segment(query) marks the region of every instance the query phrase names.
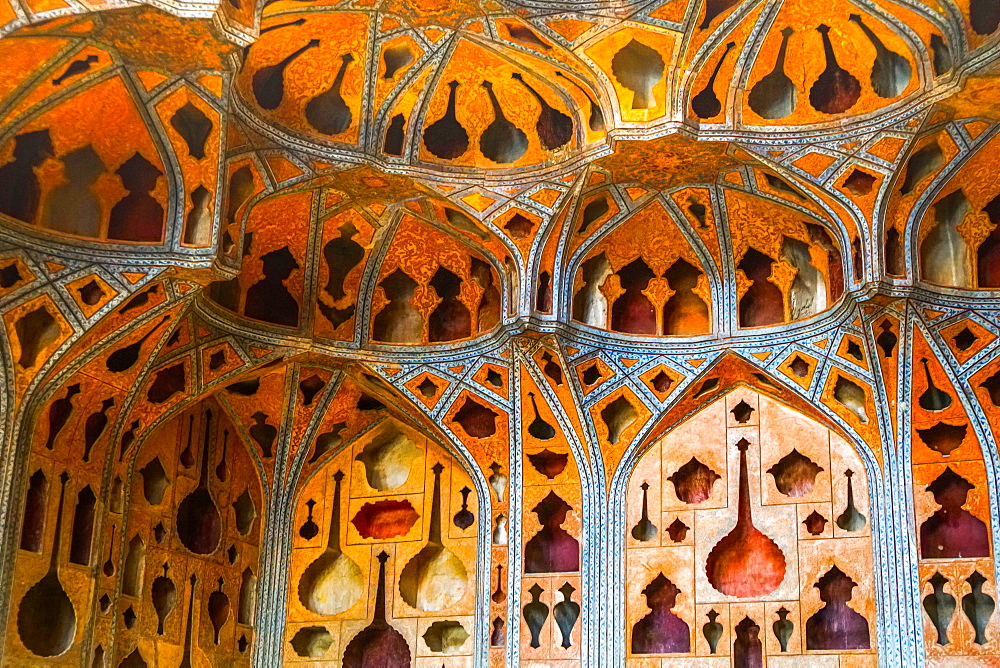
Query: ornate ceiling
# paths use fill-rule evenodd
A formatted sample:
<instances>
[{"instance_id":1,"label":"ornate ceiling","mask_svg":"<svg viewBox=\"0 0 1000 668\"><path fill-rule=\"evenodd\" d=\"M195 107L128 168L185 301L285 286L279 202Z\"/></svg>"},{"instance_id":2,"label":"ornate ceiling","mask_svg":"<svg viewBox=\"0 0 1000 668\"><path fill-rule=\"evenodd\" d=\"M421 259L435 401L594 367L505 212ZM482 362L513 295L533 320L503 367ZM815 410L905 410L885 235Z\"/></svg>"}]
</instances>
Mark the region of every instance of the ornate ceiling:
<instances>
[{"instance_id":1,"label":"ornate ceiling","mask_svg":"<svg viewBox=\"0 0 1000 668\"><path fill-rule=\"evenodd\" d=\"M988 0L832 0L822 7L789 0L502 0L307 0L123 3L0 0L0 436L0 536L5 662L11 665L478 665L689 665L722 657L725 665L914 665L996 661L1000 654L992 525L999 521L994 428L1000 426L1000 204L996 62L1000 8Z\"/></svg>"}]
</instances>

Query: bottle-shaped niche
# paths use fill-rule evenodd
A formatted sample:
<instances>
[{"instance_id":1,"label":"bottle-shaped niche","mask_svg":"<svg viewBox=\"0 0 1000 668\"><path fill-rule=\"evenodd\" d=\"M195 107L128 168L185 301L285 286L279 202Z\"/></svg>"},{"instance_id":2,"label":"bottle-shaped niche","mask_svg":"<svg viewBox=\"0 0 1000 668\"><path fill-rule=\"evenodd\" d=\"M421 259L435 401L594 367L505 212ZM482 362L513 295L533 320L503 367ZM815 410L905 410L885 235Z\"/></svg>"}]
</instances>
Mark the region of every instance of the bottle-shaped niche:
<instances>
[{"instance_id":1,"label":"bottle-shaped niche","mask_svg":"<svg viewBox=\"0 0 1000 668\"><path fill-rule=\"evenodd\" d=\"M331 88L311 99L305 106L305 116L310 125L319 132L326 135L336 135L344 132L350 127L352 119L352 113L342 94L343 81L349 64L354 61L353 55L349 53L341 55L341 64Z\"/></svg>"},{"instance_id":2,"label":"bottle-shaped niche","mask_svg":"<svg viewBox=\"0 0 1000 668\"><path fill-rule=\"evenodd\" d=\"M880 39L863 21L860 15L851 13L849 20L857 24L865 34L876 50L876 58L872 65L871 76L871 84L874 91L880 98L894 98L902 94L911 81L912 71L910 63L905 57L887 48Z\"/></svg>"},{"instance_id":3,"label":"bottle-shaped niche","mask_svg":"<svg viewBox=\"0 0 1000 668\"><path fill-rule=\"evenodd\" d=\"M453 160L462 156L469 149L469 140L468 133L458 120L456 112L457 90L461 84L454 80L449 83L449 95L446 112L441 118L425 128L423 135L424 146L436 157L447 160Z\"/></svg>"},{"instance_id":4,"label":"bottle-shaped niche","mask_svg":"<svg viewBox=\"0 0 1000 668\"><path fill-rule=\"evenodd\" d=\"M468 498L472 490L466 486L459 491L462 496L462 504L461 509L457 512L453 518L453 522L455 526L462 530L468 529L475 522L475 516L468 508Z\"/></svg>"},{"instance_id":5,"label":"bottle-shaped niche","mask_svg":"<svg viewBox=\"0 0 1000 668\"><path fill-rule=\"evenodd\" d=\"M573 134L573 122L572 118L551 106L532 86L525 81L522 74L518 72L510 75L527 89L540 105L541 109L536 125L536 130L542 147L547 150L555 150L565 145L571 141Z\"/></svg>"},{"instance_id":6,"label":"bottle-shaped niche","mask_svg":"<svg viewBox=\"0 0 1000 668\"><path fill-rule=\"evenodd\" d=\"M783 606L776 612L779 618L772 625L772 630L779 643L781 653L788 652L788 644L794 629L794 623L786 617L791 613L788 609Z\"/></svg>"},{"instance_id":7,"label":"bottle-shaped niche","mask_svg":"<svg viewBox=\"0 0 1000 668\"><path fill-rule=\"evenodd\" d=\"M298 590L300 601L308 610L321 615L335 615L352 607L360 598L364 588L364 579L358 565L340 550L340 527L341 483L345 474L338 470L334 475L334 493L327 547L305 570L299 582Z\"/></svg>"},{"instance_id":8,"label":"bottle-shaped niche","mask_svg":"<svg viewBox=\"0 0 1000 668\"><path fill-rule=\"evenodd\" d=\"M816 29L821 35L823 42L826 61L826 67L813 84L810 90L810 103L817 110L826 114L838 114L848 111L858 100L861 93L861 86L857 79L846 70L839 66L829 35L830 27L822 23Z\"/></svg>"},{"instance_id":9,"label":"bottle-shaped niche","mask_svg":"<svg viewBox=\"0 0 1000 668\"><path fill-rule=\"evenodd\" d=\"M937 633L936 643L941 646L946 646L950 642L947 632L957 606L955 597L944 590L944 586L949 582L940 572L936 572L928 581L934 591L923 598L923 608L928 615Z\"/></svg>"},{"instance_id":10,"label":"bottle-shaped niche","mask_svg":"<svg viewBox=\"0 0 1000 668\"><path fill-rule=\"evenodd\" d=\"M320 531L319 527L315 522L313 518L313 511L316 501L312 499L308 499L305 504L307 507L307 518L306 520L299 529L299 535L306 540L310 540L316 536Z\"/></svg>"},{"instance_id":11,"label":"bottle-shaped niche","mask_svg":"<svg viewBox=\"0 0 1000 668\"><path fill-rule=\"evenodd\" d=\"M692 98L691 106L696 116L702 119L711 119L722 112L722 104L715 92L715 83L719 73L730 51L736 46L735 42L728 42L725 50L719 59L703 90Z\"/></svg>"},{"instance_id":12,"label":"bottle-shaped niche","mask_svg":"<svg viewBox=\"0 0 1000 668\"><path fill-rule=\"evenodd\" d=\"M724 629L722 624L717 621L719 614L716 610L712 609L707 614L709 621L703 625L702 631L704 636L709 644L710 654L716 654Z\"/></svg>"},{"instance_id":13,"label":"bottle-shaped niche","mask_svg":"<svg viewBox=\"0 0 1000 668\"><path fill-rule=\"evenodd\" d=\"M77 620L74 606L62 585L58 573L60 554L63 511L66 485L69 479L68 473L63 472L60 477L61 487L58 501L56 522L49 566L47 573L25 593L18 606L17 625L19 637L26 648L37 656L48 657L61 655L72 646L76 633Z\"/></svg>"},{"instance_id":14,"label":"bottle-shaped niche","mask_svg":"<svg viewBox=\"0 0 1000 668\"><path fill-rule=\"evenodd\" d=\"M228 620L230 613L230 601L228 596L224 591L224 586L225 582L223 578L219 578L218 583L218 589L209 596L208 603L209 618L213 627L214 635L214 644L219 646L220 640L220 632Z\"/></svg>"},{"instance_id":15,"label":"bottle-shaped niche","mask_svg":"<svg viewBox=\"0 0 1000 668\"><path fill-rule=\"evenodd\" d=\"M558 591L563 595L563 600L555 604L553 608L553 616L562 636L561 645L565 650L572 646L572 633L576 623L580 615L580 605L572 600L572 595L576 589L568 582L562 585Z\"/></svg>"},{"instance_id":16,"label":"bottle-shaped niche","mask_svg":"<svg viewBox=\"0 0 1000 668\"><path fill-rule=\"evenodd\" d=\"M403 567L399 577L399 591L402 598L409 606L427 612L440 611L458 602L464 593L468 578L465 566L457 556L443 545L441 533L441 474L445 468L437 462L432 468L434 483L427 544Z\"/></svg>"},{"instance_id":17,"label":"bottle-shaped niche","mask_svg":"<svg viewBox=\"0 0 1000 668\"><path fill-rule=\"evenodd\" d=\"M962 605L963 611L975 630L974 644L983 645L987 642L986 630L990 619L995 609L996 604L993 598L983 592L983 586L988 580L976 569L966 580L972 590L962 598Z\"/></svg>"},{"instance_id":18,"label":"bottle-shaped niche","mask_svg":"<svg viewBox=\"0 0 1000 668\"><path fill-rule=\"evenodd\" d=\"M715 545L708 557L706 564L706 571L709 583L723 594L739 597L754 597L766 595L778 588L785 576L786 561L783 553L776 543L754 526L750 503L749 478L746 453L751 443L742 438L736 445L740 453L740 472L738 498L738 512L736 524L732 530Z\"/></svg>"},{"instance_id":19,"label":"bottle-shaped niche","mask_svg":"<svg viewBox=\"0 0 1000 668\"><path fill-rule=\"evenodd\" d=\"M748 97L748 104L755 113L763 118L770 120L775 120L787 117L794 111L797 99L797 89L792 81L785 72L784 65L787 53L788 39L795 32L790 26L781 30L782 40L773 70L759 80L752 88Z\"/></svg>"},{"instance_id":20,"label":"bottle-shaped niche","mask_svg":"<svg viewBox=\"0 0 1000 668\"><path fill-rule=\"evenodd\" d=\"M175 606L177 594L175 584L169 577L169 564L165 562L163 566L163 574L155 579L152 584L151 593L151 599L157 615L157 631L158 635L163 635L165 622L167 618Z\"/></svg>"},{"instance_id":21,"label":"bottle-shaped niche","mask_svg":"<svg viewBox=\"0 0 1000 668\"><path fill-rule=\"evenodd\" d=\"M495 603L500 604L505 600L506 596L503 587L503 564L497 564L497 583L495 588L491 595L491 600Z\"/></svg>"},{"instance_id":22,"label":"bottle-shaped niche","mask_svg":"<svg viewBox=\"0 0 1000 668\"><path fill-rule=\"evenodd\" d=\"M502 473L502 466L497 462L493 462L490 466L491 474L488 479L488 483L496 495L498 503L503 503L508 479L506 475Z\"/></svg>"},{"instance_id":23,"label":"bottle-shaped niche","mask_svg":"<svg viewBox=\"0 0 1000 668\"><path fill-rule=\"evenodd\" d=\"M551 439L555 436L556 432L553 426L541 418L536 401L535 394L529 391L528 395L531 402L534 414L534 418L528 427L528 431L531 436L540 440L547 441Z\"/></svg>"},{"instance_id":24,"label":"bottle-shaped niche","mask_svg":"<svg viewBox=\"0 0 1000 668\"><path fill-rule=\"evenodd\" d=\"M640 519L632 529L631 534L635 540L643 542L649 541L656 537L658 531L656 525L649 519L648 508L648 493L649 485L646 481L640 485L642 492L642 502L641 515Z\"/></svg>"},{"instance_id":25,"label":"bottle-shaped niche","mask_svg":"<svg viewBox=\"0 0 1000 668\"><path fill-rule=\"evenodd\" d=\"M951 406L952 402L952 397L946 392L936 386L929 370L929 360L923 357L920 361L923 366L927 387L925 391L920 395L918 402L921 408L928 411L936 412L944 410Z\"/></svg>"},{"instance_id":26,"label":"bottle-shaped niche","mask_svg":"<svg viewBox=\"0 0 1000 668\"><path fill-rule=\"evenodd\" d=\"M500 164L507 164L514 163L522 157L528 148L528 139L526 134L506 118L494 91L492 81L483 81L481 85L486 89L494 114L494 119L480 137L480 151L487 159Z\"/></svg>"},{"instance_id":27,"label":"bottle-shaped niche","mask_svg":"<svg viewBox=\"0 0 1000 668\"><path fill-rule=\"evenodd\" d=\"M847 504L845 510L836 520L837 526L845 531L860 531L866 524L866 516L860 512L855 505L852 478L854 474L852 470L847 469L844 474L847 480Z\"/></svg>"},{"instance_id":28,"label":"bottle-shaped niche","mask_svg":"<svg viewBox=\"0 0 1000 668\"><path fill-rule=\"evenodd\" d=\"M390 556L384 551L377 555L379 563L379 574L372 622L349 642L345 649L342 662L343 668L368 668L374 666L391 666L395 668L408 668L411 664L411 656L409 646L404 637L386 621L386 580L385 565Z\"/></svg>"},{"instance_id":29,"label":"bottle-shaped niche","mask_svg":"<svg viewBox=\"0 0 1000 668\"><path fill-rule=\"evenodd\" d=\"M529 646L536 649L540 647L540 636L542 628L549 614L549 607L539 599L544 590L537 582L528 590L531 597L531 601L525 605L522 612L531 636Z\"/></svg>"},{"instance_id":30,"label":"bottle-shaped niche","mask_svg":"<svg viewBox=\"0 0 1000 668\"><path fill-rule=\"evenodd\" d=\"M102 567L102 571L106 577L112 577L116 571L116 566L113 557L115 553L115 535L116 525L112 524L109 541L108 554L107 558Z\"/></svg>"},{"instance_id":31,"label":"bottle-shaped niche","mask_svg":"<svg viewBox=\"0 0 1000 668\"><path fill-rule=\"evenodd\" d=\"M178 507L176 529L181 542L193 553L205 555L214 553L220 544L222 529L222 518L209 487L209 462L210 458L209 443L211 434L212 414L211 409L205 412L205 434L201 462L201 469L198 487L184 498Z\"/></svg>"},{"instance_id":32,"label":"bottle-shaped niche","mask_svg":"<svg viewBox=\"0 0 1000 668\"><path fill-rule=\"evenodd\" d=\"M312 39L306 44L275 64L263 67L253 74L252 89L257 102L262 109L269 110L275 109L281 104L284 94L284 74L287 67L296 59L307 51L320 45L320 40Z\"/></svg>"}]
</instances>

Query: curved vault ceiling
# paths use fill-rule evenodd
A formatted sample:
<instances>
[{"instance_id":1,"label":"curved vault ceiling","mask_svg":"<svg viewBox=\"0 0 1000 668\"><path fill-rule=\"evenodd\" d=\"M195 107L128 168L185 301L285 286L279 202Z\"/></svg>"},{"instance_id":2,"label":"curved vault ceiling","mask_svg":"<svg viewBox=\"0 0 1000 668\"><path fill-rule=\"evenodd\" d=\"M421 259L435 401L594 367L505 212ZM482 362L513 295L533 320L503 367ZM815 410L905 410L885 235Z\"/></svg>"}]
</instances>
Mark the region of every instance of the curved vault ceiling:
<instances>
[{"instance_id":1,"label":"curved vault ceiling","mask_svg":"<svg viewBox=\"0 0 1000 668\"><path fill-rule=\"evenodd\" d=\"M990 3L832 0L821 8L785 1L378 1L170 2L105 11L100 3L4 2L0 8L0 303L4 323L2 428L17 470L2 493L17 501L32 488L23 453L33 452L31 424L61 397L109 395L107 430L121 450L81 474L97 488L151 463L128 449L215 410L246 443L288 443L277 458L239 449L232 466L252 478L243 509L331 493L312 478L320 457L384 428L447 460L487 502L486 480L521 442L519 416L559 422L569 453L533 452L535 471L572 464L578 505L640 492L629 476L655 435L742 383L808 414L865 452L869 488L892 474L896 430L953 428L964 419L987 442L995 400L993 346L1000 279L1000 193L996 184L996 36L1000 15ZM934 386L966 393L964 412L911 417L895 407L912 393L911 370L925 377L921 397ZM282 617L249 646L259 662L279 652ZM521 522L500 499L489 531ZM590 606L616 594L594 584L584 594ZM24 564L6 555L6 578L27 577ZM94 620L85 631L133 647ZM254 557L264 536L236 530ZM590 639L575 657L610 657ZM890 626L880 626L881 650L891 650ZM662 582L645 593L654 598L670 588ZM4 650L20 657L30 641ZM479 572L496 567L480 553Z\"/></svg>"}]
</instances>

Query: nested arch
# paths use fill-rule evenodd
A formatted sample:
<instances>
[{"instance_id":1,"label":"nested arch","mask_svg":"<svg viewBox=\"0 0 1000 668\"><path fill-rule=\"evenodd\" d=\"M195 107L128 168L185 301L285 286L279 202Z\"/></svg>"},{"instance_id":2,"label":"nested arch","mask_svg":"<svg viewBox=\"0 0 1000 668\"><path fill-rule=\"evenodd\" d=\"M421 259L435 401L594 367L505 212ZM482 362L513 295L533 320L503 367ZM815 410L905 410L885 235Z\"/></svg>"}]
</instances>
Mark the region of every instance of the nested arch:
<instances>
[{"instance_id":1,"label":"nested arch","mask_svg":"<svg viewBox=\"0 0 1000 668\"><path fill-rule=\"evenodd\" d=\"M917 209L907 236L913 245L907 250L918 271L919 279L930 284L961 289L1000 290L1000 273L997 268L1000 256L1000 192L991 179L991 151L1000 141L994 132L970 153L959 158L958 164L950 168L939 153L932 153L936 143L932 143L912 154L908 168L914 170L924 163L934 166L933 171L946 170L951 172L946 180L932 181ZM936 155L940 156L933 162L928 162ZM921 152L928 157L921 158Z\"/></svg>"},{"instance_id":2,"label":"nested arch","mask_svg":"<svg viewBox=\"0 0 1000 668\"><path fill-rule=\"evenodd\" d=\"M832 232L817 219L770 199L727 188L725 192L727 226L735 268L735 294L738 305L738 327L745 328L777 325L812 316L831 308L844 294L845 283L843 255Z\"/></svg>"},{"instance_id":3,"label":"nested arch","mask_svg":"<svg viewBox=\"0 0 1000 668\"><path fill-rule=\"evenodd\" d=\"M321 457L302 480L296 493L288 584L284 655L287 662L343 660L345 666L376 660L389 661L396 665L416 665L425 657L452 655L471 657L477 649L475 615L483 588L476 582L481 535L484 529L477 490L486 484L426 430L392 416L383 416L357 437Z\"/></svg>"},{"instance_id":4,"label":"nested arch","mask_svg":"<svg viewBox=\"0 0 1000 668\"><path fill-rule=\"evenodd\" d=\"M222 135L224 68L220 55L227 49L206 31L204 22L182 21L155 10L140 8L88 17L76 17L41 32L27 29L4 38L5 48L20 53L13 61L12 84L1 91L10 116L1 131L0 160L4 185L0 189L0 213L25 226L25 232L59 243L97 242L106 253L123 246L138 246L145 255L184 249L203 259L212 247ZM210 48L186 60L161 55L160 60L119 39L126 23L130 34L158 34L165 40L180 39L181 34L200 40ZM158 66L174 72L169 77L147 70Z\"/></svg>"},{"instance_id":5,"label":"nested arch","mask_svg":"<svg viewBox=\"0 0 1000 668\"><path fill-rule=\"evenodd\" d=\"M164 656L183 656L191 642L204 659L236 665L249 665L255 636L256 592L262 536L265 523L265 499L257 464L238 427L214 397L205 397L177 412L147 435L131 458L130 473L121 475L125 481L120 515L107 517L106 523L119 522L117 545L108 547L110 555L118 554L118 587L112 593L112 607L127 619L106 642L120 657L136 653L148 663ZM129 627L129 616L141 619L143 623ZM193 609L196 616L193 626L188 620Z\"/></svg>"},{"instance_id":6,"label":"nested arch","mask_svg":"<svg viewBox=\"0 0 1000 668\"><path fill-rule=\"evenodd\" d=\"M629 473L625 521L626 651L630 663L654 656L700 656L723 652L746 656L874 653L877 646L869 490L865 464L853 445L825 425L752 388L742 387L720 396L651 442Z\"/></svg>"},{"instance_id":7,"label":"nested arch","mask_svg":"<svg viewBox=\"0 0 1000 668\"><path fill-rule=\"evenodd\" d=\"M601 329L649 336L670 335L693 336L711 333L713 321L710 277L715 272L706 272L700 257L666 204L656 197L646 205L625 217L615 228L590 245L579 262L572 286L571 313L573 320ZM606 215L610 207L600 195L592 198L583 210L584 224L592 223Z\"/></svg>"},{"instance_id":8,"label":"nested arch","mask_svg":"<svg viewBox=\"0 0 1000 668\"><path fill-rule=\"evenodd\" d=\"M494 331L503 317L505 275L497 268L508 266L467 242L463 235L447 233L405 209L395 225L392 237L383 248L371 295L369 337L373 343L420 344L443 343L473 338ZM440 213L452 228L484 240L488 238L469 216L450 206L441 206Z\"/></svg>"}]
</instances>

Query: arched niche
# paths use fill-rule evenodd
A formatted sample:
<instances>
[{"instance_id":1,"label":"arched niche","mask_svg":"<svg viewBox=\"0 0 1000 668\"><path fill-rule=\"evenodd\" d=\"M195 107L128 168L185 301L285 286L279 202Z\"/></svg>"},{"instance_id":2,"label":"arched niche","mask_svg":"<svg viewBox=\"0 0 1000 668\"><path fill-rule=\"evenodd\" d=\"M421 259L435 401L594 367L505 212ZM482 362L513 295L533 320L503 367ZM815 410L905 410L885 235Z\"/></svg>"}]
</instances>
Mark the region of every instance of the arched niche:
<instances>
[{"instance_id":1,"label":"arched niche","mask_svg":"<svg viewBox=\"0 0 1000 668\"><path fill-rule=\"evenodd\" d=\"M754 657L793 656L808 664L810 655L874 655L877 647L873 563L867 478L861 457L846 440L827 427L776 400L745 386L736 388L709 403L653 442L636 463L628 479L625 548L626 615L623 627L628 665L641 665L649 659L728 655L752 662Z\"/></svg>"},{"instance_id":2,"label":"arched niche","mask_svg":"<svg viewBox=\"0 0 1000 668\"><path fill-rule=\"evenodd\" d=\"M919 580L924 653L930 660L975 662L997 651L1000 641L1000 621L994 613L997 599L994 539L995 522L991 510L991 483L994 478L983 450L989 448L990 436L977 433L958 384L932 350L926 334L915 327L912 337L913 380L910 386L910 410L907 416L911 435L913 526ZM976 388L990 421L997 378L994 365L989 365L966 385Z\"/></svg>"},{"instance_id":3,"label":"arched niche","mask_svg":"<svg viewBox=\"0 0 1000 668\"><path fill-rule=\"evenodd\" d=\"M520 374L521 412L520 433L517 437L523 456L520 496L520 550L522 572L519 579L519 651L523 661L540 662L580 662L582 658L582 634L589 611L581 606L585 594L582 569L584 549L584 507L587 502L582 482L580 453L565 425L558 394L554 396L544 384L548 381L559 387L552 375L558 368L549 352L544 349L534 357L543 375L534 378L523 365Z\"/></svg>"},{"instance_id":4,"label":"arched niche","mask_svg":"<svg viewBox=\"0 0 1000 668\"><path fill-rule=\"evenodd\" d=\"M580 264L573 284L572 317L575 321L605 330L650 336L696 336L710 333L712 326L711 290L708 277L699 258L676 222L660 200L654 200L627 218L590 250Z\"/></svg>"},{"instance_id":5,"label":"arched niche","mask_svg":"<svg viewBox=\"0 0 1000 668\"><path fill-rule=\"evenodd\" d=\"M727 188L725 198L736 273L737 323L742 328L773 326L809 317L829 309L840 299L844 291L844 260L834 234L826 225L792 208L764 198Z\"/></svg>"},{"instance_id":6,"label":"arched niche","mask_svg":"<svg viewBox=\"0 0 1000 668\"><path fill-rule=\"evenodd\" d=\"M141 246L146 256L181 247L203 259L214 244L214 214L223 131L224 44L208 31L207 22L176 18L151 8L136 8L66 19L59 25L20 30L5 38L4 61L20 53L10 75L16 85L4 88L4 105L12 112L0 129L0 213L31 228L31 235L44 234L57 243L97 243L104 252L114 253L120 245ZM123 42L122 31L141 40L156 33L168 41L182 33L197 40L206 48L177 57L164 51L156 57ZM145 92L161 84L166 93L146 98ZM201 87L185 81L184 76L196 73ZM173 73L169 76L150 73L153 68Z\"/></svg>"},{"instance_id":7,"label":"arched niche","mask_svg":"<svg viewBox=\"0 0 1000 668\"><path fill-rule=\"evenodd\" d=\"M257 466L237 427L214 398L208 397L188 406L161 424L144 439L132 458L121 513L111 513L104 521L118 524L118 535L104 554L112 564L102 566L101 585L109 598L109 613L120 616L113 628L108 617L100 617L95 632L96 642L124 657L135 651L148 665L185 659L249 667L255 634L253 613L261 540L265 521L263 492Z\"/></svg>"},{"instance_id":8,"label":"arched niche","mask_svg":"<svg viewBox=\"0 0 1000 668\"><path fill-rule=\"evenodd\" d=\"M997 268L1000 251L1000 191L991 178L992 157L999 141L994 135L978 147L943 183L930 182L928 189L935 188L934 193L912 217L917 220L912 231L914 247L910 249L919 269L919 280L940 286L963 289L1000 289L1000 272ZM924 172L948 169L938 141L914 152L907 164L907 175L911 170L923 179L924 173L915 170L925 164Z\"/></svg>"},{"instance_id":9,"label":"arched niche","mask_svg":"<svg viewBox=\"0 0 1000 668\"><path fill-rule=\"evenodd\" d=\"M494 262L457 238L408 213L404 213L397 226L379 267L371 307L370 340L374 343L412 344L441 343L468 339L493 331L500 323L503 285ZM445 207L445 216L453 227L465 231L478 229L467 215Z\"/></svg>"},{"instance_id":10,"label":"arched niche","mask_svg":"<svg viewBox=\"0 0 1000 668\"><path fill-rule=\"evenodd\" d=\"M473 478L460 460L425 432L387 416L326 460L303 482L295 498L294 520L289 528L291 546L283 659L285 663L328 661L357 666L363 661L389 661L389 665L419 665L446 657L470 663L477 643L474 637L476 601L477 538L483 530Z\"/></svg>"}]
</instances>

